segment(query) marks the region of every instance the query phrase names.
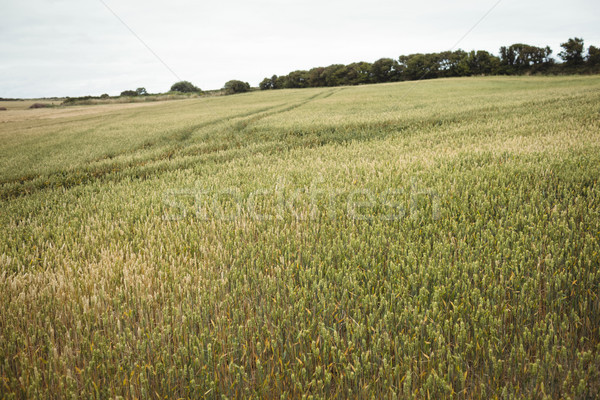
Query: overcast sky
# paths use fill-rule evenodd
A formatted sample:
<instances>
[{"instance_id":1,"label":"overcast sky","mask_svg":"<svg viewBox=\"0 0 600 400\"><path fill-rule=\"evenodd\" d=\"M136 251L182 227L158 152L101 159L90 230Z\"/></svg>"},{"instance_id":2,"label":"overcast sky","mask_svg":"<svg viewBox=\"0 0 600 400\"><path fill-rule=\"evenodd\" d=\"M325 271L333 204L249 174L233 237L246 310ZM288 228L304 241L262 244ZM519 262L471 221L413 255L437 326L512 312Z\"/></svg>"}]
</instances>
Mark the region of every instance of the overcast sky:
<instances>
[{"instance_id":1,"label":"overcast sky","mask_svg":"<svg viewBox=\"0 0 600 400\"><path fill-rule=\"evenodd\" d=\"M494 8L498 0L467 1L341 0L228 0L214 1L180 0L103 0L108 8L99 0L0 0L0 97L38 97L119 94L122 90L144 87L150 92L165 92L179 79L188 80L203 89L218 89L229 79L240 79L256 86L266 76L286 74L292 70L359 61L374 61L383 57L397 58L401 54L450 50L487 13L492 10L456 47L466 50L479 49L497 53L500 46L520 42L541 46L550 45L556 55L560 50L560 43L575 36L584 38L586 47L592 44L600 47L600 1L593 0L503 0ZM144 46L136 35L152 50Z\"/></svg>"}]
</instances>

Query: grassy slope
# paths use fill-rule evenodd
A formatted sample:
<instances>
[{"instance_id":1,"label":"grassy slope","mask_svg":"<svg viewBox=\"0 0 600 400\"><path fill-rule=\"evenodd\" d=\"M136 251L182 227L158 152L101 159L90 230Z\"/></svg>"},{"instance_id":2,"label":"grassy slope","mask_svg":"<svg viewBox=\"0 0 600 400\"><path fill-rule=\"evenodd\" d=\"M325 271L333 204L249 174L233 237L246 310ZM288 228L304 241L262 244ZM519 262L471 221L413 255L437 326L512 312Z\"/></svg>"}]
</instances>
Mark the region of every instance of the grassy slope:
<instances>
[{"instance_id":1,"label":"grassy slope","mask_svg":"<svg viewBox=\"0 0 600 400\"><path fill-rule=\"evenodd\" d=\"M345 397L356 394L476 397L502 395L594 397L600 394L600 299L600 204L598 180L600 173L600 77L523 78L494 77L354 87L267 92L139 106L105 106L100 113L53 110L31 110L0 116L0 227L4 233L0 241L0 357L1 393L32 397L82 392L99 395L193 397L216 394L273 396L309 394ZM377 206L355 209L351 203L370 199ZM239 214L232 221L217 217L220 211ZM233 193L245 207L238 211L231 204ZM165 220L164 215L180 215L184 207L186 218ZM209 218L194 215L199 203ZM352 219L353 211L372 218Z\"/></svg>"}]
</instances>

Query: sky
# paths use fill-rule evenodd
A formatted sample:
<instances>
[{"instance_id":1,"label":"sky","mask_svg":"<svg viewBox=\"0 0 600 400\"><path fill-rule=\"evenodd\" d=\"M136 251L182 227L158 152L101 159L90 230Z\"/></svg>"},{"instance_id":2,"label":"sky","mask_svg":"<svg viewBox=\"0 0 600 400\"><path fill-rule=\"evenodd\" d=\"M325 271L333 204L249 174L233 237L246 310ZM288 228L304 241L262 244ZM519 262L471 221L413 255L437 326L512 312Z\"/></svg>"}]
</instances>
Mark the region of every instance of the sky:
<instances>
[{"instance_id":1,"label":"sky","mask_svg":"<svg viewBox=\"0 0 600 400\"><path fill-rule=\"evenodd\" d=\"M212 0L120 0L0 0L0 97L9 98L71 97L104 94L117 95L122 91L145 87L149 93L165 92L177 81L186 79L204 90L219 89L231 78L246 81L255 87L266 76L286 74L294 70L360 61L372 62L383 57L395 58L404 54L453 50L486 50L496 54L501 46L520 43L551 47L556 58L561 44L571 37L583 37L586 48L590 45L600 46L600 3L596 0L494 0L467 1L339 0Z\"/></svg>"}]
</instances>

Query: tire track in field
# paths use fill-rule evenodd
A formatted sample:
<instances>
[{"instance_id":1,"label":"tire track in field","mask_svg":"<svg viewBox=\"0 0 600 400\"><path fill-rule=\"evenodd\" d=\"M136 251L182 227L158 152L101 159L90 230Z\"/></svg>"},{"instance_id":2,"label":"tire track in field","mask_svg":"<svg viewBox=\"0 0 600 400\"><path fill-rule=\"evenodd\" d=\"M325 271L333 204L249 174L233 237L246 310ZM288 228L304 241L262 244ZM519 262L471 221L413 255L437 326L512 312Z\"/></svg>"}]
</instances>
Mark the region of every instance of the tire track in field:
<instances>
[{"instance_id":1,"label":"tire track in field","mask_svg":"<svg viewBox=\"0 0 600 400\"><path fill-rule=\"evenodd\" d=\"M51 176L39 176L29 181L7 185L0 190L0 200L8 200L33 194L47 189L58 188L67 189L96 182L120 182L124 180L145 180L164 173L180 169L189 169L206 163L224 163L240 157L244 157L254 154L247 151L247 147L231 140L224 143L217 143L201 148L162 154L153 158L106 166L98 169L83 168L73 171L57 173ZM264 154L276 154L280 152L300 147L313 148L333 143L343 143L348 141L346 128L338 129L326 129L318 139L303 135L289 134L285 137L275 137L271 140L263 140L257 150ZM352 140L364 141L382 138L389 134L401 131L408 135L412 129L429 127L433 129L440 128L439 120L435 119L431 121L424 121L402 125L390 122L361 125L365 130L374 129L381 130L379 136L363 135L352 137ZM448 121L448 124L465 122L463 120L455 122ZM250 144L257 144L256 140Z\"/></svg>"},{"instance_id":2,"label":"tire track in field","mask_svg":"<svg viewBox=\"0 0 600 400\"><path fill-rule=\"evenodd\" d=\"M91 159L87 163L93 163L115 158L129 154L133 154L142 150L148 150L162 144L167 144L173 141L181 142L190 138L193 133L201 129L234 119L250 116L274 109L282 106L282 103L274 106L266 107L248 112L240 113L232 116L230 115L196 124L175 130L167 135L153 140L149 140L136 147L119 152L115 152ZM50 177L70 173L77 172L77 169L69 171L59 171L48 174L28 174L20 177L0 180L0 186L10 184L17 183L21 184L38 179L41 177ZM95 115L81 120L91 120L103 117ZM83 131L90 132L98 128L97 126ZM104 127L110 123L106 122L99 125ZM1 193L0 198L4 198L3 193Z\"/></svg>"},{"instance_id":3,"label":"tire track in field","mask_svg":"<svg viewBox=\"0 0 600 400\"><path fill-rule=\"evenodd\" d=\"M184 142L191 138L193 134L199 130L237 119L243 119L233 124L232 130L239 132L245 129L249 125L267 117L294 110L318 98L324 92L320 92L300 102L287 106L287 104L280 104L234 115L230 115L196 124L188 127L182 128L160 138L154 140L150 140L135 148L107 156L103 156L91 161L94 162L101 161L108 158L112 159L122 155L131 154L141 150L148 150L159 145L172 143L173 139L177 143ZM331 90L319 99L327 98L345 88L338 88ZM174 155L172 149L164 153L171 157ZM157 160L165 157L157 156Z\"/></svg>"},{"instance_id":4,"label":"tire track in field","mask_svg":"<svg viewBox=\"0 0 600 400\"><path fill-rule=\"evenodd\" d=\"M303 106L315 100L319 100L324 99L344 89L343 88L339 88L328 91L324 96L323 93L325 92L320 92L300 102L278 110L264 113L240 122L233 128L237 131L241 131L251 124L268 117L291 111L298 108Z\"/></svg>"},{"instance_id":5,"label":"tire track in field","mask_svg":"<svg viewBox=\"0 0 600 400\"><path fill-rule=\"evenodd\" d=\"M152 140L148 140L141 144L133 148L109 155L105 155L91 160L91 162L98 162L106 159L110 159L129 154L133 154L139 151L151 149L160 145L172 143L173 141L180 142L187 141L196 132L202 129L220 124L229 120L247 117L277 108L283 106L280 104L274 106L266 107L248 112L240 113L232 116L230 115L224 117L206 121L182 128L177 129L170 133L161 137Z\"/></svg>"},{"instance_id":6,"label":"tire track in field","mask_svg":"<svg viewBox=\"0 0 600 400\"><path fill-rule=\"evenodd\" d=\"M148 173L132 174L122 174L126 171L138 168L144 168L152 171L151 164L173 159L177 156L199 155L230 150L232 146L227 144L199 151L195 149L186 153L185 149L189 146L185 144L195 132L205 128L240 119L231 126L230 131L238 134L251 124L265 118L294 110L307 104L319 98L326 98L343 89L334 89L325 93L322 91L299 102L290 105L280 104L234 115L203 122L179 129L154 141L145 143L135 148L114 154L106 155L95 159L90 162L98 162L137 152L141 150L148 150L154 147L176 141L174 145L155 156L141 160L137 160L98 167L85 167L72 170L36 175L32 174L21 177L0 181L0 186L8 186L0 189L0 199L6 200L32 194L39 191L51 188L69 188L90 183L97 180L102 180L109 177L111 181L120 181L132 175L139 177L145 177ZM177 169L181 165L173 165L175 168L163 167L154 169L158 172Z\"/></svg>"},{"instance_id":7,"label":"tire track in field","mask_svg":"<svg viewBox=\"0 0 600 400\"><path fill-rule=\"evenodd\" d=\"M154 157L151 161L158 161L166 158L171 159L178 155L190 155L189 151L184 151L190 147L184 143L180 143L190 139L193 133L203 128L220 124L218 123L240 120L232 123L230 127L224 130L224 133L228 131L236 134L241 132L250 125L258 121L271 116L291 111L311 102L318 98L324 93L322 91L299 102L289 105L283 104L233 116L217 120L213 123L202 124L200 128L189 131L185 131L187 135L184 140L180 140L164 152ZM333 90L326 94L327 97L335 92L340 90ZM218 149L217 151L222 150L226 150L227 146Z\"/></svg>"}]
</instances>

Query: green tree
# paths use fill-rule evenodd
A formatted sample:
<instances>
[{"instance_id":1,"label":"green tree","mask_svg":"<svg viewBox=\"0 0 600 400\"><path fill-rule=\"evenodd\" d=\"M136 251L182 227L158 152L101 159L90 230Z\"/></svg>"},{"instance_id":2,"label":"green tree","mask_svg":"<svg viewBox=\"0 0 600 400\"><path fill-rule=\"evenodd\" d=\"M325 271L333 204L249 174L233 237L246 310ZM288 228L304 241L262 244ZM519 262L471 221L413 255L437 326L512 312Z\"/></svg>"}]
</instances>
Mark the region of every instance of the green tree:
<instances>
[{"instance_id":1,"label":"green tree","mask_svg":"<svg viewBox=\"0 0 600 400\"><path fill-rule=\"evenodd\" d=\"M570 38L567 42L560 44L563 49L558 55L568 65L579 65L583 63L583 57L584 43L583 39L579 38Z\"/></svg>"},{"instance_id":2,"label":"green tree","mask_svg":"<svg viewBox=\"0 0 600 400\"><path fill-rule=\"evenodd\" d=\"M327 67L323 69L322 75L325 82L325 86L329 86L330 87L334 86L338 86L346 84L347 66L340 64L335 64Z\"/></svg>"},{"instance_id":3,"label":"green tree","mask_svg":"<svg viewBox=\"0 0 600 400\"><path fill-rule=\"evenodd\" d=\"M172 85L170 90L175 92L188 93L200 92L202 90L201 89L193 85L191 82L187 81L181 81Z\"/></svg>"},{"instance_id":4,"label":"green tree","mask_svg":"<svg viewBox=\"0 0 600 400\"><path fill-rule=\"evenodd\" d=\"M373 63L371 68L371 72L373 76L374 81L379 83L397 81L398 62L390 58L381 58Z\"/></svg>"},{"instance_id":5,"label":"green tree","mask_svg":"<svg viewBox=\"0 0 600 400\"><path fill-rule=\"evenodd\" d=\"M224 88L227 94L231 94L242 93L246 92L250 90L250 86L249 83L238 80L231 80L227 82L226 82L224 86Z\"/></svg>"},{"instance_id":6,"label":"green tree","mask_svg":"<svg viewBox=\"0 0 600 400\"><path fill-rule=\"evenodd\" d=\"M497 72L500 64L500 60L495 56L486 51L480 51L471 51L465 60L468 65L470 75L489 75L493 74Z\"/></svg>"},{"instance_id":7,"label":"green tree","mask_svg":"<svg viewBox=\"0 0 600 400\"><path fill-rule=\"evenodd\" d=\"M552 63L550 56L552 52L550 47L543 48L525 44L518 43L507 47L501 47L500 52L500 56L501 72L508 74L521 73L529 70L535 66L535 69L539 69L543 65L547 65Z\"/></svg>"},{"instance_id":8,"label":"green tree","mask_svg":"<svg viewBox=\"0 0 600 400\"><path fill-rule=\"evenodd\" d=\"M308 87L309 79L308 75L308 71L300 70L291 72L286 76L281 77L282 83L282 88L304 88Z\"/></svg>"},{"instance_id":9,"label":"green tree","mask_svg":"<svg viewBox=\"0 0 600 400\"><path fill-rule=\"evenodd\" d=\"M121 92L120 96L127 97L131 97L136 96L138 95L137 91L133 90L126 90L122 92Z\"/></svg>"},{"instance_id":10,"label":"green tree","mask_svg":"<svg viewBox=\"0 0 600 400\"><path fill-rule=\"evenodd\" d=\"M311 87L322 87L326 86L326 82L324 73L325 69L324 67L316 67L308 71L308 76L309 84L307 84Z\"/></svg>"},{"instance_id":11,"label":"green tree","mask_svg":"<svg viewBox=\"0 0 600 400\"><path fill-rule=\"evenodd\" d=\"M259 89L262 90L266 90L273 89L273 84L270 78L264 78L259 84Z\"/></svg>"},{"instance_id":12,"label":"green tree","mask_svg":"<svg viewBox=\"0 0 600 400\"><path fill-rule=\"evenodd\" d=\"M595 66L600 65L600 48L598 48L594 46L589 46L588 50L588 54L586 58L588 65Z\"/></svg>"},{"instance_id":13,"label":"green tree","mask_svg":"<svg viewBox=\"0 0 600 400\"><path fill-rule=\"evenodd\" d=\"M278 89L282 88L282 82L281 78L276 75L274 75L270 78L264 78L259 85L260 90Z\"/></svg>"},{"instance_id":14,"label":"green tree","mask_svg":"<svg viewBox=\"0 0 600 400\"><path fill-rule=\"evenodd\" d=\"M468 61L469 53L459 49L455 51L446 51L438 54L438 77L446 77L467 76L471 74Z\"/></svg>"},{"instance_id":15,"label":"green tree","mask_svg":"<svg viewBox=\"0 0 600 400\"><path fill-rule=\"evenodd\" d=\"M399 61L399 66L403 69L405 78L409 80L429 79L438 77L440 70L439 54L434 53L428 54L413 54L406 56L400 56Z\"/></svg>"},{"instance_id":16,"label":"green tree","mask_svg":"<svg viewBox=\"0 0 600 400\"><path fill-rule=\"evenodd\" d=\"M370 82L372 78L371 67L372 69L372 64L367 62L361 61L363 62L352 63L347 66L347 71L346 80L348 85L353 85L366 84Z\"/></svg>"},{"instance_id":17,"label":"green tree","mask_svg":"<svg viewBox=\"0 0 600 400\"><path fill-rule=\"evenodd\" d=\"M137 95L142 96L146 95L148 94L146 89L143 87L139 87L141 88L137 88L136 91Z\"/></svg>"}]
</instances>

